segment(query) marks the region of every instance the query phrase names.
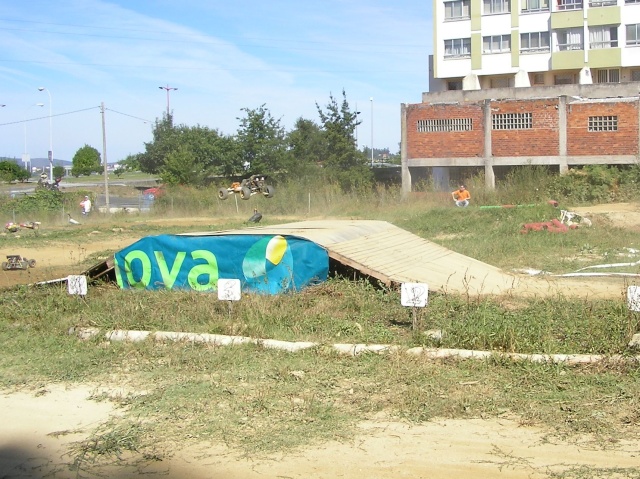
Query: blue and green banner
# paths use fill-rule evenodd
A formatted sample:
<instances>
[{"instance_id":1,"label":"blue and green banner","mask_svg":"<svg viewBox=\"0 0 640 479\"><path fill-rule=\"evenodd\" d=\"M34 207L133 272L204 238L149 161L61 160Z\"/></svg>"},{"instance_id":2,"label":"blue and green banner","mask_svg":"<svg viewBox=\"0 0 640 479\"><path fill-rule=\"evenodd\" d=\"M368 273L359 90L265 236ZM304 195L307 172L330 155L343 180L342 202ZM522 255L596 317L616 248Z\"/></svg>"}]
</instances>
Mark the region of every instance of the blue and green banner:
<instances>
[{"instance_id":1,"label":"blue and green banner","mask_svg":"<svg viewBox=\"0 0 640 479\"><path fill-rule=\"evenodd\" d=\"M328 274L329 259L327 251L316 243L300 237L279 235L230 235L163 235L146 237L115 254L115 269L118 285L124 289L186 289L216 292L218 279L240 279L243 292L274 294L300 290L309 285L325 281Z\"/></svg>"}]
</instances>

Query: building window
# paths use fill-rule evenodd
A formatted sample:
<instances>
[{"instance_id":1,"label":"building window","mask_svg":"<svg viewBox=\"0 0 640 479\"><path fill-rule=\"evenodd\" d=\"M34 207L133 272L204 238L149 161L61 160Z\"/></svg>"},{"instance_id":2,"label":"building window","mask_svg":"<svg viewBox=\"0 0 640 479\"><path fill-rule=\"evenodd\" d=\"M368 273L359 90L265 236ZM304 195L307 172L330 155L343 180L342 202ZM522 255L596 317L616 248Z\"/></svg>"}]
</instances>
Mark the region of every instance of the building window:
<instances>
[{"instance_id":1,"label":"building window","mask_svg":"<svg viewBox=\"0 0 640 479\"><path fill-rule=\"evenodd\" d=\"M532 129L532 113L508 113L504 114L492 114L492 130L505 130L528 129Z\"/></svg>"},{"instance_id":2,"label":"building window","mask_svg":"<svg viewBox=\"0 0 640 479\"><path fill-rule=\"evenodd\" d=\"M512 78L510 77L498 77L496 78L492 78L490 81L490 88L507 88L513 86L512 83Z\"/></svg>"},{"instance_id":3,"label":"building window","mask_svg":"<svg viewBox=\"0 0 640 479\"><path fill-rule=\"evenodd\" d=\"M467 57L471 56L471 38L463 38L461 39L456 39L444 40L444 58Z\"/></svg>"},{"instance_id":4,"label":"building window","mask_svg":"<svg viewBox=\"0 0 640 479\"><path fill-rule=\"evenodd\" d=\"M557 9L560 10L572 10L581 9L583 8L583 4L582 0L557 0Z\"/></svg>"},{"instance_id":5,"label":"building window","mask_svg":"<svg viewBox=\"0 0 640 479\"><path fill-rule=\"evenodd\" d=\"M626 26L626 45L631 46L640 45L640 24L630 24Z\"/></svg>"},{"instance_id":6,"label":"building window","mask_svg":"<svg viewBox=\"0 0 640 479\"><path fill-rule=\"evenodd\" d=\"M521 33L520 40L520 52L525 53L546 52L550 51L550 39L549 32L532 32L530 33Z\"/></svg>"},{"instance_id":7,"label":"building window","mask_svg":"<svg viewBox=\"0 0 640 479\"><path fill-rule=\"evenodd\" d=\"M596 83L620 83L620 73L619 69L602 69L597 71L596 78L595 76Z\"/></svg>"},{"instance_id":8,"label":"building window","mask_svg":"<svg viewBox=\"0 0 640 479\"><path fill-rule=\"evenodd\" d=\"M640 4L640 0L625 0L625 4Z\"/></svg>"},{"instance_id":9,"label":"building window","mask_svg":"<svg viewBox=\"0 0 640 479\"><path fill-rule=\"evenodd\" d=\"M447 90L451 91L452 90L462 90L463 84L462 80L450 80L452 81L447 81Z\"/></svg>"},{"instance_id":10,"label":"building window","mask_svg":"<svg viewBox=\"0 0 640 479\"><path fill-rule=\"evenodd\" d=\"M525 4L522 12L530 12L549 11L549 0L525 0Z\"/></svg>"},{"instance_id":11,"label":"building window","mask_svg":"<svg viewBox=\"0 0 640 479\"><path fill-rule=\"evenodd\" d=\"M618 31L616 26L599 26L597 27L589 27L589 35L590 47L591 49L614 48L618 46Z\"/></svg>"},{"instance_id":12,"label":"building window","mask_svg":"<svg viewBox=\"0 0 640 479\"><path fill-rule=\"evenodd\" d=\"M560 30L557 30L556 34L557 44L557 50L559 51L580 50L584 49L583 44L583 29L579 27L580 28L572 28Z\"/></svg>"},{"instance_id":13,"label":"building window","mask_svg":"<svg viewBox=\"0 0 640 479\"><path fill-rule=\"evenodd\" d=\"M445 1L444 5L445 9L445 21L451 21L465 19L470 19L470 0L454 0L452 1Z\"/></svg>"},{"instance_id":14,"label":"building window","mask_svg":"<svg viewBox=\"0 0 640 479\"><path fill-rule=\"evenodd\" d=\"M421 133L432 132L442 132L465 131L472 131L472 118L463 118L461 119L438 119L418 120L417 125L417 131Z\"/></svg>"},{"instance_id":15,"label":"building window","mask_svg":"<svg viewBox=\"0 0 640 479\"><path fill-rule=\"evenodd\" d=\"M614 131L618 131L618 116L590 116L588 119L588 132Z\"/></svg>"},{"instance_id":16,"label":"building window","mask_svg":"<svg viewBox=\"0 0 640 479\"><path fill-rule=\"evenodd\" d=\"M640 81L640 70L636 70L638 69L634 70L631 70L631 81L637 82Z\"/></svg>"},{"instance_id":17,"label":"building window","mask_svg":"<svg viewBox=\"0 0 640 479\"><path fill-rule=\"evenodd\" d=\"M533 76L533 84L536 85L544 85L545 83L545 77L543 73L534 73Z\"/></svg>"},{"instance_id":18,"label":"building window","mask_svg":"<svg viewBox=\"0 0 640 479\"><path fill-rule=\"evenodd\" d=\"M510 0L483 0L483 14L495 14L510 13Z\"/></svg>"},{"instance_id":19,"label":"building window","mask_svg":"<svg viewBox=\"0 0 640 479\"><path fill-rule=\"evenodd\" d=\"M554 76L554 84L557 85L574 84L576 83L575 79L575 75L571 74L559 74Z\"/></svg>"},{"instance_id":20,"label":"building window","mask_svg":"<svg viewBox=\"0 0 640 479\"><path fill-rule=\"evenodd\" d=\"M594 0L589 2L589 7L593 7L613 6L617 5L617 0Z\"/></svg>"},{"instance_id":21,"label":"building window","mask_svg":"<svg viewBox=\"0 0 640 479\"><path fill-rule=\"evenodd\" d=\"M487 36L483 37L483 53L500 53L509 52L511 49L511 35L495 35L493 36Z\"/></svg>"}]
</instances>

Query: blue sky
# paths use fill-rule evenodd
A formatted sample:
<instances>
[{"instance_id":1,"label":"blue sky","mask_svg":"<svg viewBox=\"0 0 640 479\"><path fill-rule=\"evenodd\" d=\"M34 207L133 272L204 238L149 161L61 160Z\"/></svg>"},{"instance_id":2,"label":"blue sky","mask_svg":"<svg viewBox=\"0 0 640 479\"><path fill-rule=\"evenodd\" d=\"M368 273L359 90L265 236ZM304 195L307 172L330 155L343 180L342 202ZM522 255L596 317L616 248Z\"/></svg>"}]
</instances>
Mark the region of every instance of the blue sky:
<instances>
[{"instance_id":1,"label":"blue sky","mask_svg":"<svg viewBox=\"0 0 640 479\"><path fill-rule=\"evenodd\" d=\"M167 94L160 86L170 86L170 106L176 124L208 126L228 135L236 133L243 108L256 109L263 104L289 131L299 116L319 123L316 103L325 108L331 94L340 101L343 89L353 110L359 110L358 145L378 148L387 147L394 153L400 149L400 103L420 103L422 91L428 91L428 56L432 51L431 2L410 0L361 0L251 1L187 0L175 1L38 0L25 2L0 2L0 103L7 106L0 108L0 156L19 157L26 151L33 157L46 157L51 141L55 159L71 160L77 149L88 143L102 152L102 127L99 105L104 101L108 162L114 163L130 154L144 151L144 141L150 141L152 124L167 109Z\"/></svg>"}]
</instances>

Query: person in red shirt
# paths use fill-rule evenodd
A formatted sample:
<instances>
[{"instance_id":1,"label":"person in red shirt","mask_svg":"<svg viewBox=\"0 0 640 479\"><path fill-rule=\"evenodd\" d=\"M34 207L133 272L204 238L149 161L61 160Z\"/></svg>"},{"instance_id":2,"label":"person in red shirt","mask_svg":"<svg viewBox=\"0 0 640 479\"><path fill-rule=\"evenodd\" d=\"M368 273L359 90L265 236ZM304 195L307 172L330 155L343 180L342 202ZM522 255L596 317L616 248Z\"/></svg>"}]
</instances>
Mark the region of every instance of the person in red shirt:
<instances>
[{"instance_id":1,"label":"person in red shirt","mask_svg":"<svg viewBox=\"0 0 640 479\"><path fill-rule=\"evenodd\" d=\"M469 191L465 187L464 185L460 185L458 189L452 192L452 197L455 202L456 206L461 207L467 207L471 198Z\"/></svg>"}]
</instances>

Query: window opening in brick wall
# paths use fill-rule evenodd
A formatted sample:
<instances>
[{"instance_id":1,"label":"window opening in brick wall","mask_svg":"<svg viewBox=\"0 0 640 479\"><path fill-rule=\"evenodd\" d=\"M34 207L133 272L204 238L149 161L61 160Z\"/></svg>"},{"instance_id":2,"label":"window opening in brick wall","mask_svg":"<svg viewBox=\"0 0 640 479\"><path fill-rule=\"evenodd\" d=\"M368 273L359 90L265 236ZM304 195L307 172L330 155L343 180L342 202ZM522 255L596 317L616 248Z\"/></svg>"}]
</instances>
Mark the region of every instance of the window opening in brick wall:
<instances>
[{"instance_id":1,"label":"window opening in brick wall","mask_svg":"<svg viewBox=\"0 0 640 479\"><path fill-rule=\"evenodd\" d=\"M618 131L618 116L590 116L588 119L588 132L613 131Z\"/></svg>"},{"instance_id":2,"label":"window opening in brick wall","mask_svg":"<svg viewBox=\"0 0 640 479\"><path fill-rule=\"evenodd\" d=\"M444 5L445 9L445 21L454 21L468 19L470 18L470 0L454 0L452 1L445 1Z\"/></svg>"},{"instance_id":3,"label":"window opening in brick wall","mask_svg":"<svg viewBox=\"0 0 640 479\"><path fill-rule=\"evenodd\" d=\"M462 90L463 88L463 84L462 80L449 80L451 81L447 81L447 90Z\"/></svg>"},{"instance_id":4,"label":"window opening in brick wall","mask_svg":"<svg viewBox=\"0 0 640 479\"><path fill-rule=\"evenodd\" d=\"M638 82L636 81L640 81L640 70L636 69L637 70L631 70L631 81Z\"/></svg>"},{"instance_id":5,"label":"window opening in brick wall","mask_svg":"<svg viewBox=\"0 0 640 479\"><path fill-rule=\"evenodd\" d=\"M619 69L600 69L602 70L597 70L596 83L620 83L620 73Z\"/></svg>"},{"instance_id":6,"label":"window opening in brick wall","mask_svg":"<svg viewBox=\"0 0 640 479\"><path fill-rule=\"evenodd\" d=\"M532 129L532 113L507 113L503 114L492 114L492 130L505 130L528 129Z\"/></svg>"},{"instance_id":7,"label":"window opening in brick wall","mask_svg":"<svg viewBox=\"0 0 640 479\"><path fill-rule=\"evenodd\" d=\"M451 118L449 119L438 119L418 120L417 125L417 131L421 133L432 132L441 132L464 131L472 131L472 118L465 118L455 119Z\"/></svg>"},{"instance_id":8,"label":"window opening in brick wall","mask_svg":"<svg viewBox=\"0 0 640 479\"><path fill-rule=\"evenodd\" d=\"M627 24L626 27L626 45L631 46L635 46L640 45L640 24Z\"/></svg>"}]
</instances>

